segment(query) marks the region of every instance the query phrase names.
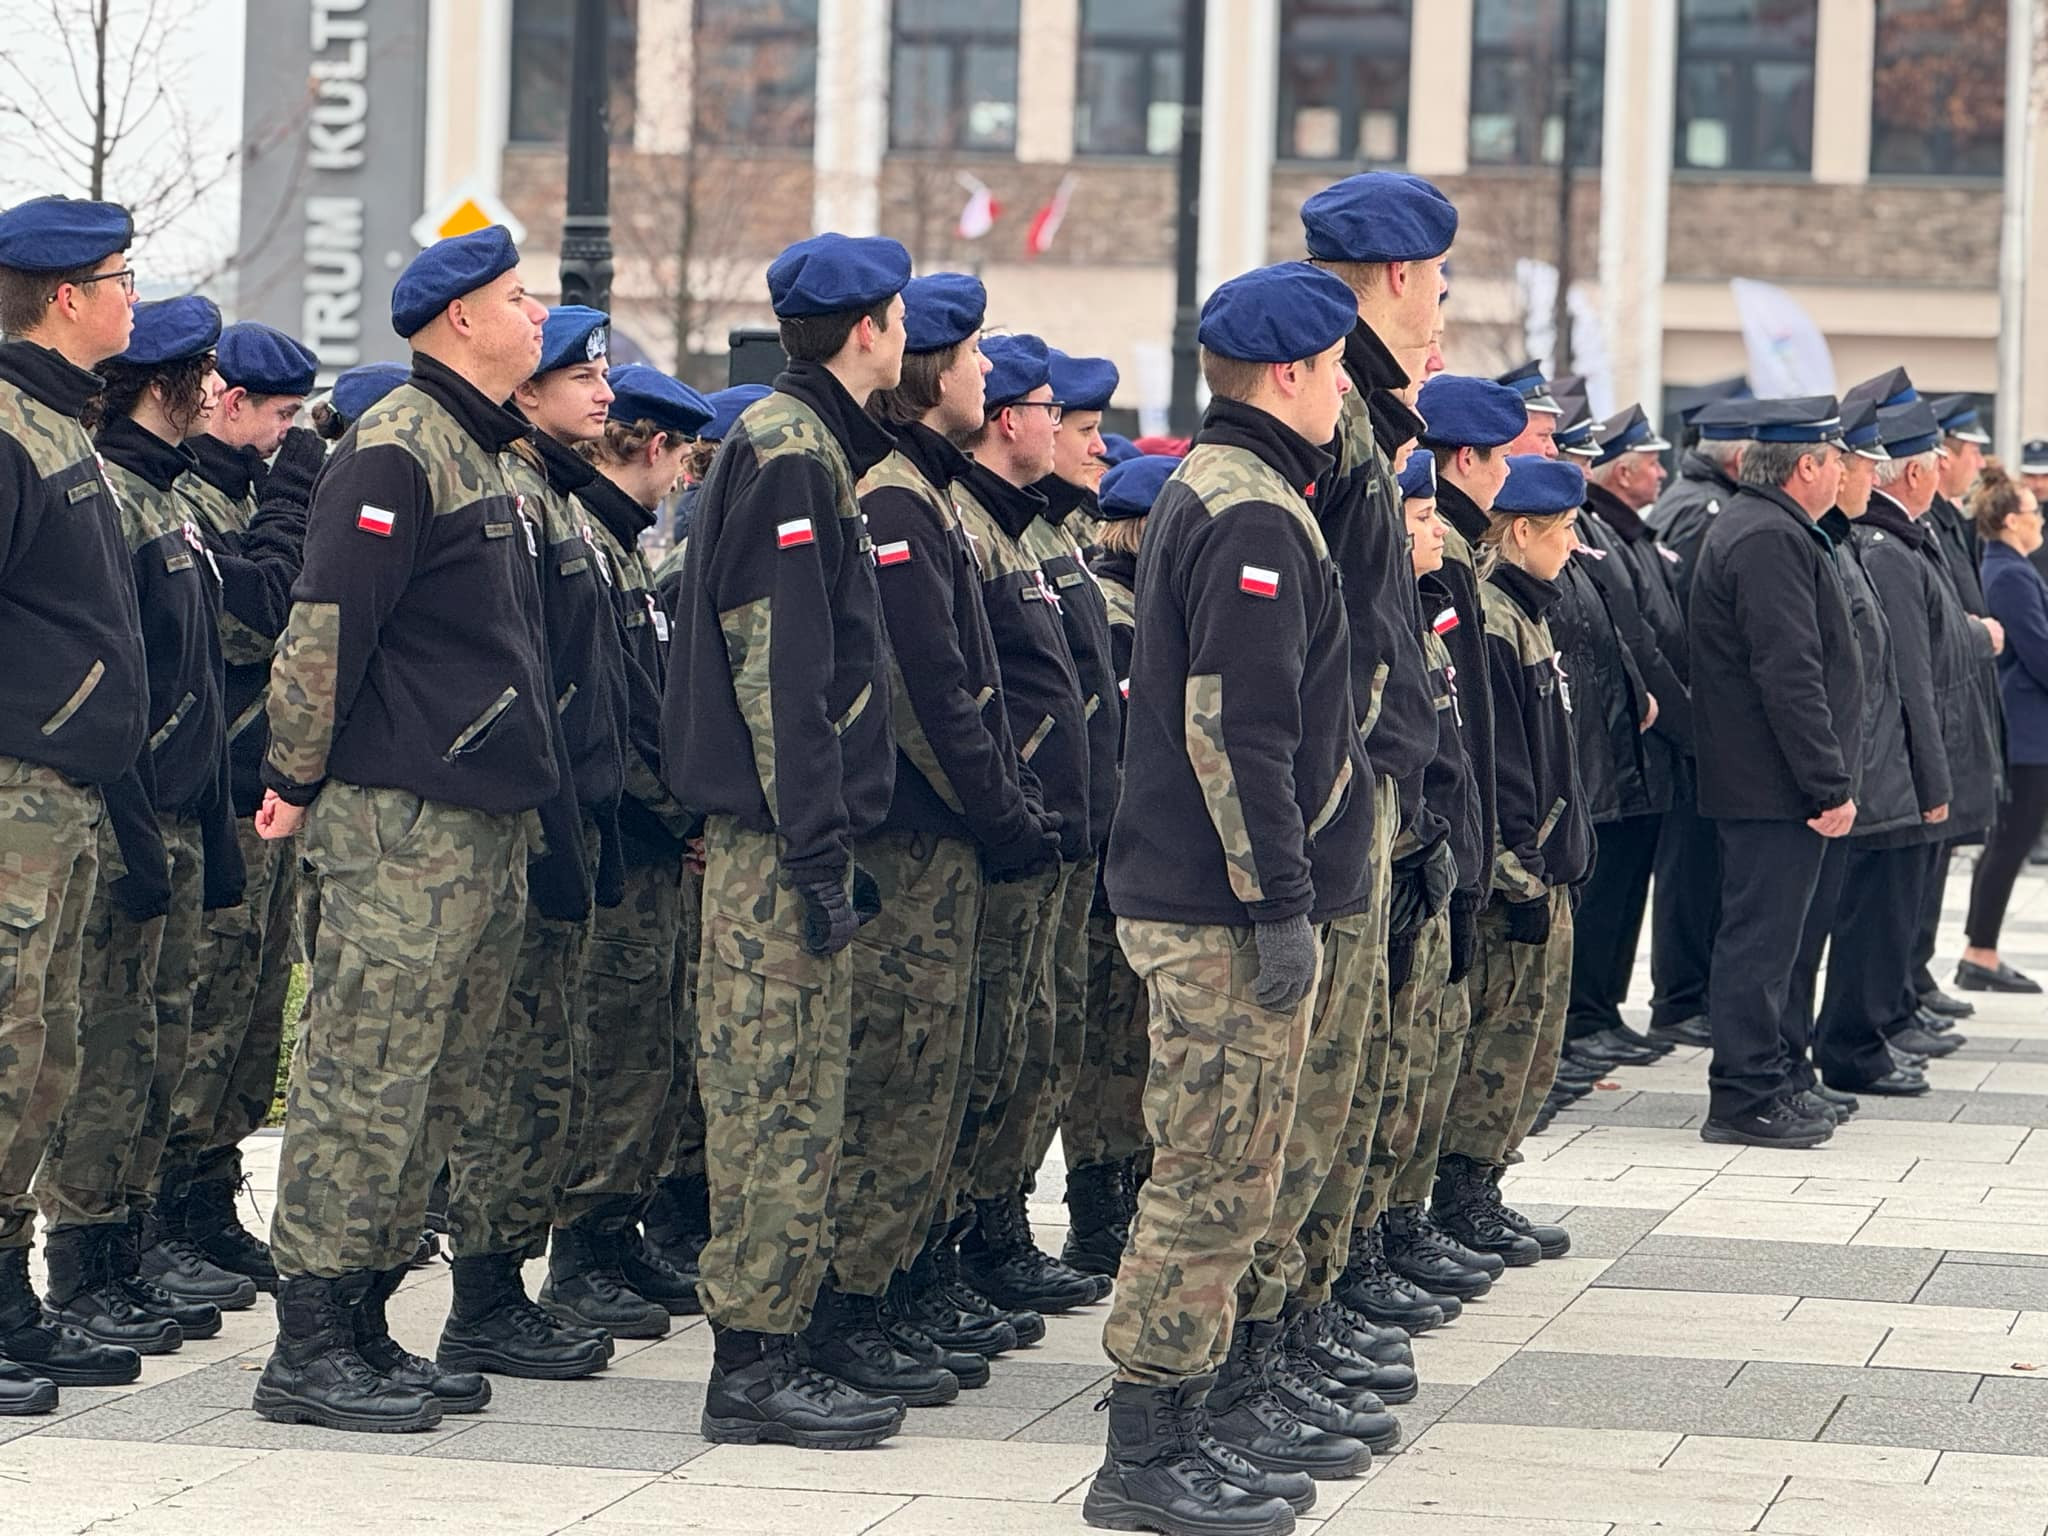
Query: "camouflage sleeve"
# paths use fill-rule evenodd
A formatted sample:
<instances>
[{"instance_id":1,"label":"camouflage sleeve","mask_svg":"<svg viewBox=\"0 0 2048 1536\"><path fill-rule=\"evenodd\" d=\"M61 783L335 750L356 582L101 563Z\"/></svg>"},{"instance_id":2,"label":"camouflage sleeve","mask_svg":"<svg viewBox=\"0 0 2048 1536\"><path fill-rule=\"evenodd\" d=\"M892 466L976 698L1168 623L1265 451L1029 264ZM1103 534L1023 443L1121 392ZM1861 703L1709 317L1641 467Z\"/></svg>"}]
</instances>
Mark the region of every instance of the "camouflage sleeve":
<instances>
[{"instance_id":1,"label":"camouflage sleeve","mask_svg":"<svg viewBox=\"0 0 2048 1536\"><path fill-rule=\"evenodd\" d=\"M1527 676L1513 642L1489 631L1486 642L1491 691L1495 716L1495 775L1497 802L1497 830L1492 887L1514 902L1526 902L1548 894L1540 851L1545 808L1538 808L1526 726Z\"/></svg>"},{"instance_id":2,"label":"camouflage sleeve","mask_svg":"<svg viewBox=\"0 0 2048 1536\"><path fill-rule=\"evenodd\" d=\"M1310 607L1332 599L1329 573L1289 514L1280 508L1253 503L1238 505L1199 528L1180 573L1189 644L1184 726L1185 746L1225 858L1232 889L1254 922L1280 921L1309 911L1314 899L1304 817L1297 802L1293 765L1304 736L1299 689L1307 658Z\"/></svg>"}]
</instances>

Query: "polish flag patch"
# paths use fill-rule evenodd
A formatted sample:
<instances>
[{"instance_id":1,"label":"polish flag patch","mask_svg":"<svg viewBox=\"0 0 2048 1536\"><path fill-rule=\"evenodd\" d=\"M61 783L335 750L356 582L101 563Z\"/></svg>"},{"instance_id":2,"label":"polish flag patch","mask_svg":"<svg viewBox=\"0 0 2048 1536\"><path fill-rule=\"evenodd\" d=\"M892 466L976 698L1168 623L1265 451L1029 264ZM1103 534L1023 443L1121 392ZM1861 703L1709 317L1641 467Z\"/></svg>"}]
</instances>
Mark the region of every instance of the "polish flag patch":
<instances>
[{"instance_id":1,"label":"polish flag patch","mask_svg":"<svg viewBox=\"0 0 2048 1536\"><path fill-rule=\"evenodd\" d=\"M1249 565L1241 567L1240 590L1248 594L1269 599L1277 598L1280 577L1277 570Z\"/></svg>"},{"instance_id":2,"label":"polish flag patch","mask_svg":"<svg viewBox=\"0 0 2048 1536\"><path fill-rule=\"evenodd\" d=\"M1127 700L1129 696L1130 688L1130 681L1128 678L1120 679L1119 686L1120 696Z\"/></svg>"},{"instance_id":3,"label":"polish flag patch","mask_svg":"<svg viewBox=\"0 0 2048 1536\"><path fill-rule=\"evenodd\" d=\"M780 551L814 544L815 539L812 521L808 517L781 522L777 526L777 546Z\"/></svg>"},{"instance_id":4,"label":"polish flag patch","mask_svg":"<svg viewBox=\"0 0 2048 1536\"><path fill-rule=\"evenodd\" d=\"M1440 636L1459 628L1460 619L1454 607L1447 607L1438 614L1432 622L1433 631Z\"/></svg>"},{"instance_id":5,"label":"polish flag patch","mask_svg":"<svg viewBox=\"0 0 2048 1536\"><path fill-rule=\"evenodd\" d=\"M357 524L359 529L381 537L392 537L395 526L395 511L364 503L359 509Z\"/></svg>"},{"instance_id":6,"label":"polish flag patch","mask_svg":"<svg viewBox=\"0 0 2048 1536\"><path fill-rule=\"evenodd\" d=\"M906 540L880 544L875 547L875 564L885 567L909 563L912 557L910 545Z\"/></svg>"}]
</instances>

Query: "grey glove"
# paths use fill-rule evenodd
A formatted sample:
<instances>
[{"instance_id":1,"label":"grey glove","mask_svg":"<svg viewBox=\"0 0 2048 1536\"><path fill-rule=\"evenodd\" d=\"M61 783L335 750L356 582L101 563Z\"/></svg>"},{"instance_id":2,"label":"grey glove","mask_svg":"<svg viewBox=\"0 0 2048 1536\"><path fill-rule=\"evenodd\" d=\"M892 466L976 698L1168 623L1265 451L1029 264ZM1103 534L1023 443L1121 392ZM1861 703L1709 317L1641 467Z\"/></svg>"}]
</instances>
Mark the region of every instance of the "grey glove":
<instances>
[{"instance_id":1,"label":"grey glove","mask_svg":"<svg viewBox=\"0 0 2048 1536\"><path fill-rule=\"evenodd\" d=\"M804 903L803 941L806 951L816 955L835 955L852 942L861 922L848 898L844 878L832 877L796 883L795 889Z\"/></svg>"},{"instance_id":2,"label":"grey glove","mask_svg":"<svg viewBox=\"0 0 2048 1536\"><path fill-rule=\"evenodd\" d=\"M1292 1011L1315 985L1318 957L1314 933L1305 915L1277 922L1257 924L1256 940L1261 966L1253 991L1255 1000L1263 1007L1278 1012Z\"/></svg>"}]
</instances>

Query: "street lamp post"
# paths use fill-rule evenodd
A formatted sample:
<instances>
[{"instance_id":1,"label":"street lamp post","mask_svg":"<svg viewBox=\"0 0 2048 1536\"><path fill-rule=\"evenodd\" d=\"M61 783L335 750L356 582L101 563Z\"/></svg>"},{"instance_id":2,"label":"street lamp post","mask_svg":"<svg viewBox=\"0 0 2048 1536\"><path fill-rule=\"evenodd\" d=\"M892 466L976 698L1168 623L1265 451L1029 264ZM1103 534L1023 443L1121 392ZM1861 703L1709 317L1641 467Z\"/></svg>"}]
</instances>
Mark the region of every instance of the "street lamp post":
<instances>
[{"instance_id":1,"label":"street lamp post","mask_svg":"<svg viewBox=\"0 0 2048 1536\"><path fill-rule=\"evenodd\" d=\"M1197 426L1197 399L1199 306L1198 273L1206 19L1207 0L1184 0L1181 136L1177 178L1176 269L1176 304L1172 343L1172 371L1169 421L1172 432L1187 437Z\"/></svg>"},{"instance_id":2,"label":"street lamp post","mask_svg":"<svg viewBox=\"0 0 2048 1536\"><path fill-rule=\"evenodd\" d=\"M609 310L613 269L613 252L609 211L608 0L575 0L568 130L566 208L560 252L560 287L562 302Z\"/></svg>"}]
</instances>

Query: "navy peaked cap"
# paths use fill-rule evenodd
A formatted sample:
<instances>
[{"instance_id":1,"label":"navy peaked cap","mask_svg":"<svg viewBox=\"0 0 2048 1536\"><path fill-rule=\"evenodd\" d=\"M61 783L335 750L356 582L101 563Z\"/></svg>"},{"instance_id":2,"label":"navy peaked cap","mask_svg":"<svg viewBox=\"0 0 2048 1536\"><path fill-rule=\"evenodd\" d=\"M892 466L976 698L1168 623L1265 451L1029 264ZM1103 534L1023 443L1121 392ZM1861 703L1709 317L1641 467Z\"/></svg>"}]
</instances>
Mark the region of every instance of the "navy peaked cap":
<instances>
[{"instance_id":1,"label":"navy peaked cap","mask_svg":"<svg viewBox=\"0 0 2048 1536\"><path fill-rule=\"evenodd\" d=\"M1969 395L1949 395L1932 401L1935 413L1945 435L1962 441L1988 445L1991 440L1983 428L1978 409Z\"/></svg>"},{"instance_id":2,"label":"navy peaked cap","mask_svg":"<svg viewBox=\"0 0 2048 1536\"><path fill-rule=\"evenodd\" d=\"M1848 450L1873 461L1883 461L1891 457L1883 443L1877 407L1872 400L1844 401L1841 410L1843 447Z\"/></svg>"},{"instance_id":3,"label":"navy peaked cap","mask_svg":"<svg viewBox=\"0 0 2048 1536\"><path fill-rule=\"evenodd\" d=\"M1932 451L1940 447L1942 435L1940 425L1931 406L1922 399L1893 408L1880 408L1877 413L1880 437L1890 458L1908 458Z\"/></svg>"},{"instance_id":4,"label":"navy peaked cap","mask_svg":"<svg viewBox=\"0 0 2048 1536\"><path fill-rule=\"evenodd\" d=\"M1840 408L1834 396L1816 396L1721 402L1701 412L1695 421L1704 439L1719 441L1749 440L1793 444L1819 444L1839 441L1842 427Z\"/></svg>"},{"instance_id":5,"label":"navy peaked cap","mask_svg":"<svg viewBox=\"0 0 2048 1536\"><path fill-rule=\"evenodd\" d=\"M1882 410L1914 402L1920 398L1905 369L1894 367L1854 386L1845 393L1844 400L1871 399Z\"/></svg>"},{"instance_id":6,"label":"navy peaked cap","mask_svg":"<svg viewBox=\"0 0 2048 1536\"><path fill-rule=\"evenodd\" d=\"M1496 382L1513 387L1523 398L1527 409L1533 413L1563 415L1562 407L1552 390L1550 382L1543 376L1540 361L1530 360L1496 378Z\"/></svg>"},{"instance_id":7,"label":"navy peaked cap","mask_svg":"<svg viewBox=\"0 0 2048 1536\"><path fill-rule=\"evenodd\" d=\"M1594 461L1595 466L1603 465L1631 452L1662 452L1670 448L1670 444L1655 431L1639 405L1632 405L1626 410L1615 414L1594 429L1594 435L1599 447L1599 455Z\"/></svg>"}]
</instances>

